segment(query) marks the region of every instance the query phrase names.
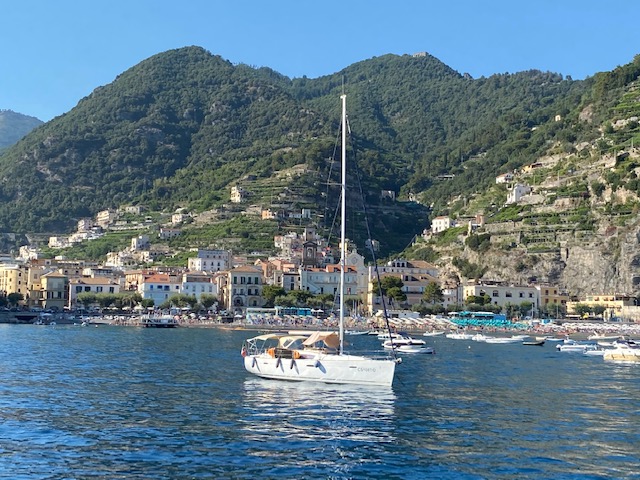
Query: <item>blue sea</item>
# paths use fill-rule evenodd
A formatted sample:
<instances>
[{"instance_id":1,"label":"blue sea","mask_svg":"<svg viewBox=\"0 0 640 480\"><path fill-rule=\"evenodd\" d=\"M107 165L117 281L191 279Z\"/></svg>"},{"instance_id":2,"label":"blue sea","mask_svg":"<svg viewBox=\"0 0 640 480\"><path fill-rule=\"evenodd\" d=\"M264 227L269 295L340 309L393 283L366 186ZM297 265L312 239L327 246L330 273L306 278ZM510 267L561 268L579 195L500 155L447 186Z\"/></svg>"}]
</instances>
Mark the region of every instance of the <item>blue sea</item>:
<instances>
[{"instance_id":1,"label":"blue sea","mask_svg":"<svg viewBox=\"0 0 640 480\"><path fill-rule=\"evenodd\" d=\"M210 328L146 329L132 327L0 325L0 478L21 479L256 479L607 479L640 478L640 365L607 364L600 358L557 352L553 343L539 346L488 344L434 337L426 340L437 350L435 355L405 356L391 390L356 387L289 383L258 379L245 373L239 352L242 341L254 333ZM351 350L381 348L375 336L350 337Z\"/></svg>"}]
</instances>

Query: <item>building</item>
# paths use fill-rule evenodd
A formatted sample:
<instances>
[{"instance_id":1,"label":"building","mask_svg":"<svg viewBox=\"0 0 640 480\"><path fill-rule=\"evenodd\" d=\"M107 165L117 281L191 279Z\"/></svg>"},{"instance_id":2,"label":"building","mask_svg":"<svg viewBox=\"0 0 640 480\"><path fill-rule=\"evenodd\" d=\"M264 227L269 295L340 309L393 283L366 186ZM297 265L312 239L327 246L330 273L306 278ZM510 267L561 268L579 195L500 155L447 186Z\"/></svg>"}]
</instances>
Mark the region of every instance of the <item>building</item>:
<instances>
[{"instance_id":1,"label":"building","mask_svg":"<svg viewBox=\"0 0 640 480\"><path fill-rule=\"evenodd\" d=\"M531 187L525 185L519 184L515 184L508 193L507 198L505 204L513 204L518 203L521 198L528 194L532 191Z\"/></svg>"},{"instance_id":2,"label":"building","mask_svg":"<svg viewBox=\"0 0 640 480\"><path fill-rule=\"evenodd\" d=\"M21 294L23 296L23 300L27 300L29 297L29 268L23 264L0 264L0 293L6 296L13 293Z\"/></svg>"},{"instance_id":3,"label":"building","mask_svg":"<svg viewBox=\"0 0 640 480\"><path fill-rule=\"evenodd\" d=\"M159 230L158 237L161 239L169 239L177 237L181 235L182 231L181 229L175 228L161 227Z\"/></svg>"},{"instance_id":4,"label":"building","mask_svg":"<svg viewBox=\"0 0 640 480\"><path fill-rule=\"evenodd\" d=\"M136 237L131 239L131 250L134 251L146 250L150 248L150 241L148 235L140 235Z\"/></svg>"},{"instance_id":5,"label":"building","mask_svg":"<svg viewBox=\"0 0 640 480\"><path fill-rule=\"evenodd\" d=\"M101 227L105 228L112 224L116 220L117 216L116 212L112 210L104 210L99 212L96 216L96 224Z\"/></svg>"},{"instance_id":6,"label":"building","mask_svg":"<svg viewBox=\"0 0 640 480\"><path fill-rule=\"evenodd\" d=\"M142 280L137 290L141 295L143 299L150 299L154 301L154 306L159 306L168 300L173 296L182 293L182 278L165 273L154 273L149 275L143 275Z\"/></svg>"},{"instance_id":7,"label":"building","mask_svg":"<svg viewBox=\"0 0 640 480\"><path fill-rule=\"evenodd\" d=\"M605 308L602 317L606 320L609 320L623 317L623 310L627 307L632 307L636 305L636 298L628 295L614 294L595 294L585 296L585 298L578 301L568 301L566 304L567 314L577 314L577 305L584 305L592 308L597 306Z\"/></svg>"},{"instance_id":8,"label":"building","mask_svg":"<svg viewBox=\"0 0 640 480\"><path fill-rule=\"evenodd\" d=\"M439 284L438 274L438 270L434 265L424 261L408 261L404 259L397 259L389 262L385 265L381 266L372 266L368 267L368 282L366 302L366 308L371 316L378 310L382 308L382 299L378 291L374 291L374 286L378 277L382 280L383 278L391 276L399 278L403 284L402 290L407 298L406 303L409 305L416 305L421 303L424 291L428 284L434 282Z\"/></svg>"},{"instance_id":9,"label":"building","mask_svg":"<svg viewBox=\"0 0 640 480\"><path fill-rule=\"evenodd\" d=\"M534 315L538 310L540 306L540 291L534 286L528 286L508 285L497 282L482 282L480 283L470 283L462 286L462 302L467 303L468 297L473 296L480 297L485 296L489 297L492 305L503 307L510 305L518 306L525 302L531 303Z\"/></svg>"},{"instance_id":10,"label":"building","mask_svg":"<svg viewBox=\"0 0 640 480\"><path fill-rule=\"evenodd\" d=\"M226 271L226 275L218 276L219 301L223 304L227 311L239 313L244 313L247 307L262 307L264 303L262 295L262 272L259 267L249 266L242 266Z\"/></svg>"},{"instance_id":11,"label":"building","mask_svg":"<svg viewBox=\"0 0 640 480\"><path fill-rule=\"evenodd\" d=\"M336 295L340 287L340 265L333 264L320 268L304 268L300 270L300 289L307 291L315 295L326 294ZM345 296L356 296L358 292L358 279L356 269L347 265L345 273Z\"/></svg>"},{"instance_id":12,"label":"building","mask_svg":"<svg viewBox=\"0 0 640 480\"><path fill-rule=\"evenodd\" d=\"M451 219L447 216L436 216L432 221L431 229L434 234L444 231L452 227L452 223Z\"/></svg>"},{"instance_id":13,"label":"building","mask_svg":"<svg viewBox=\"0 0 640 480\"><path fill-rule=\"evenodd\" d=\"M40 282L41 288L37 293L35 300L36 305L44 309L52 309L57 311L61 311L68 305L69 287L69 281L67 276L63 274L55 272L51 272L45 274L40 277Z\"/></svg>"},{"instance_id":14,"label":"building","mask_svg":"<svg viewBox=\"0 0 640 480\"><path fill-rule=\"evenodd\" d=\"M535 287L539 292L540 303L539 307L549 315L553 315L557 318L561 316L567 309L567 303L571 300L568 294L559 290L557 287L545 285L536 285Z\"/></svg>"},{"instance_id":15,"label":"building","mask_svg":"<svg viewBox=\"0 0 640 480\"><path fill-rule=\"evenodd\" d=\"M244 188L240 186L232 186L231 189L230 197L230 201L233 203L241 203L245 200L246 200L248 196L248 192L244 190Z\"/></svg>"},{"instance_id":16,"label":"building","mask_svg":"<svg viewBox=\"0 0 640 480\"><path fill-rule=\"evenodd\" d=\"M118 294L120 291L120 285L118 282L106 277L95 276L97 277L75 278L69 279L69 293L68 298L69 302L67 306L72 309L76 308L78 305L78 296L83 293L100 294Z\"/></svg>"},{"instance_id":17,"label":"building","mask_svg":"<svg viewBox=\"0 0 640 480\"><path fill-rule=\"evenodd\" d=\"M196 249L196 257L190 257L188 260L188 268L190 271L205 272L211 272L224 271L230 269L232 266L232 252L229 250L214 249L216 250L204 249Z\"/></svg>"},{"instance_id":18,"label":"building","mask_svg":"<svg viewBox=\"0 0 640 480\"><path fill-rule=\"evenodd\" d=\"M215 275L201 272L188 272L183 274L182 279L182 284L181 293L195 297L198 302L200 302L202 295L214 296L218 297L218 287Z\"/></svg>"},{"instance_id":19,"label":"building","mask_svg":"<svg viewBox=\"0 0 640 480\"><path fill-rule=\"evenodd\" d=\"M497 184L504 184L512 182L514 179L514 174L512 173L503 173L505 174L498 175L495 180L496 185Z\"/></svg>"}]
</instances>

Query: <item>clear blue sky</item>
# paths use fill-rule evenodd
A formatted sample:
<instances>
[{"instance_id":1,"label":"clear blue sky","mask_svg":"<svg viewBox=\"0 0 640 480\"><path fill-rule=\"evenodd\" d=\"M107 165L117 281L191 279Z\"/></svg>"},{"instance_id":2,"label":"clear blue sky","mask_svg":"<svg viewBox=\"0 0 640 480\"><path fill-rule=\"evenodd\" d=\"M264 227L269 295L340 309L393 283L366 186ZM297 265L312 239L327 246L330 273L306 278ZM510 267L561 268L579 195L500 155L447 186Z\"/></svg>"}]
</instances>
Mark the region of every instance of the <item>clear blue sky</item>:
<instances>
[{"instance_id":1,"label":"clear blue sky","mask_svg":"<svg viewBox=\"0 0 640 480\"><path fill-rule=\"evenodd\" d=\"M420 0L271 0L125 0L3 0L0 5L0 109L9 109L47 121L70 110L96 87L112 82L117 75L152 55L179 47L198 45L234 63L269 67L289 77L316 77L334 73L356 62L389 53L404 54L426 51L459 72L471 74L474 78L533 69L556 72L579 79L629 63L640 50L640 38L637 25L640 5L636 0L448 0L442 1Z\"/></svg>"}]
</instances>

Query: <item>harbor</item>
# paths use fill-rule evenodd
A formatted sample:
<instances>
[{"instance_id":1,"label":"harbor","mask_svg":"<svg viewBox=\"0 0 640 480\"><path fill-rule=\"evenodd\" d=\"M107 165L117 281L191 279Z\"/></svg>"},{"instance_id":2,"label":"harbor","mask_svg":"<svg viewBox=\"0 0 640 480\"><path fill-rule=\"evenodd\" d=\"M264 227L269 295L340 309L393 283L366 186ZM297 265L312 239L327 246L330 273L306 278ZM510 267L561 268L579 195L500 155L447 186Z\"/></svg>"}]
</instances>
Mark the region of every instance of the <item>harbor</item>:
<instances>
[{"instance_id":1,"label":"harbor","mask_svg":"<svg viewBox=\"0 0 640 480\"><path fill-rule=\"evenodd\" d=\"M608 363L594 357L559 353L551 342L541 347L524 347L519 344L496 345L447 339L442 335L426 340L437 350L437 355L404 356L392 387L383 389L263 380L249 375L242 366L239 345L253 333L225 328L81 328L70 324L46 328L27 325L0 325L0 384L2 388L2 417L3 459L0 470L5 477L20 478L162 478L384 478L501 479L512 478L634 478L640 459L640 434L634 426L640 422L640 410L638 365ZM376 336L350 336L350 349L382 349Z\"/></svg>"}]
</instances>

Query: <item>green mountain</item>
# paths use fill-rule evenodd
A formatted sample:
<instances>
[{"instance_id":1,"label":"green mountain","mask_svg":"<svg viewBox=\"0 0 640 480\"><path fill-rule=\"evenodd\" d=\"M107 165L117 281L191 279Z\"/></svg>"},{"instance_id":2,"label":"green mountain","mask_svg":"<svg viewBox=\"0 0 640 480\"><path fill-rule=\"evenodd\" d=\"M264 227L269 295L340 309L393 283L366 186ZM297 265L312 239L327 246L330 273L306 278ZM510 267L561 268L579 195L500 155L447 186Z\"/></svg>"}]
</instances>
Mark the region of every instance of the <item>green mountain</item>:
<instances>
[{"instance_id":1,"label":"green mountain","mask_svg":"<svg viewBox=\"0 0 640 480\"><path fill-rule=\"evenodd\" d=\"M25 115L8 110L0 110L0 152L13 145L35 128L43 123L42 121L34 117Z\"/></svg>"},{"instance_id":2,"label":"green mountain","mask_svg":"<svg viewBox=\"0 0 640 480\"><path fill-rule=\"evenodd\" d=\"M458 73L428 54L409 56L387 55L356 63L335 74L315 79L290 79L270 69L235 65L196 46L157 54L119 75L111 84L98 88L71 110L36 129L0 157L0 230L19 232L62 232L74 229L76 220L124 204L141 204L152 210L169 212L181 207L199 213L228 205L230 186L241 184L253 192L252 203L268 207L276 198L301 207L314 207L327 224L331 214L327 199L335 197L327 183L332 168L340 113L339 94L344 90L347 95L353 143L367 205L374 209L374 238L380 238L386 252L399 251L429 223L427 205L436 213L451 210L451 199L488 188L497 174L532 163L552 146L569 148L580 140L597 138L600 120L633 79L636 63L627 66L630 78L604 74L578 82L554 73L532 71L475 79ZM272 183L279 172L305 164L304 174L292 176L286 185ZM591 122L580 121L578 117L588 103L591 107ZM381 200L380 191L396 191L398 201Z\"/></svg>"}]
</instances>

